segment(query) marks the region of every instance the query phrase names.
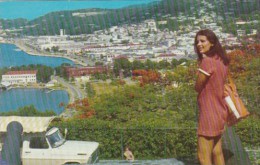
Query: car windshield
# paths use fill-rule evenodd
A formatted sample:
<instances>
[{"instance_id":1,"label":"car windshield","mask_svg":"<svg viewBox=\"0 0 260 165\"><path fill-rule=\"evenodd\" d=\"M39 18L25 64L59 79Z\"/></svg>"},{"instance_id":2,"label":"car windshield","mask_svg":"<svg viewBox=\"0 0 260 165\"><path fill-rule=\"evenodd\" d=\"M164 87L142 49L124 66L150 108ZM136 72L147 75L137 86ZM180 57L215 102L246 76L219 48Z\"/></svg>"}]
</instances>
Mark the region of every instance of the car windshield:
<instances>
[{"instance_id":1,"label":"car windshield","mask_svg":"<svg viewBox=\"0 0 260 165\"><path fill-rule=\"evenodd\" d=\"M58 129L57 131L52 134L47 136L47 138L53 148L57 147L61 145L65 142L65 140L62 135L59 131Z\"/></svg>"}]
</instances>

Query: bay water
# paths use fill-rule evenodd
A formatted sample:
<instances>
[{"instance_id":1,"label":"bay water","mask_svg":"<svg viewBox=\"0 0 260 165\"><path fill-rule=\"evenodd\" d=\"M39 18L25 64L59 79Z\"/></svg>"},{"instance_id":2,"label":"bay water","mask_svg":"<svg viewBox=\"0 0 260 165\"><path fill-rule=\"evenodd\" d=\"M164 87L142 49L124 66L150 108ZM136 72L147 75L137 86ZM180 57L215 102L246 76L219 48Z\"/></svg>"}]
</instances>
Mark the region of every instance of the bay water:
<instances>
[{"instance_id":1,"label":"bay water","mask_svg":"<svg viewBox=\"0 0 260 165\"><path fill-rule=\"evenodd\" d=\"M34 105L36 109L40 111L53 110L56 114L60 114L62 112L69 101L69 96L67 91L61 90L55 90L50 92L49 89L32 89L16 88L12 88L14 89L0 91L0 112L5 112L17 110L18 108L30 105ZM65 58L44 56L38 56L30 55L25 52L18 49L19 48L12 44L0 44L0 68L7 67L11 67L24 65L35 64L41 64L52 67L56 67L61 65L63 63L68 63L74 66L74 62Z\"/></svg>"},{"instance_id":2,"label":"bay water","mask_svg":"<svg viewBox=\"0 0 260 165\"><path fill-rule=\"evenodd\" d=\"M32 105L39 111L43 112L47 110L53 110L57 115L61 114L67 104L68 104L69 100L69 96L67 92L63 90L38 89L18 88L12 88L14 89L4 90L0 91L0 112L5 112L14 111L21 107Z\"/></svg>"},{"instance_id":3,"label":"bay water","mask_svg":"<svg viewBox=\"0 0 260 165\"><path fill-rule=\"evenodd\" d=\"M6 67L10 67L26 65L35 64L40 64L48 66L53 67L53 68L59 66L63 63L68 63L72 65L74 65L74 62L68 59L60 57L40 56L31 55L19 49L19 48L12 44L0 44L0 68Z\"/></svg>"}]
</instances>

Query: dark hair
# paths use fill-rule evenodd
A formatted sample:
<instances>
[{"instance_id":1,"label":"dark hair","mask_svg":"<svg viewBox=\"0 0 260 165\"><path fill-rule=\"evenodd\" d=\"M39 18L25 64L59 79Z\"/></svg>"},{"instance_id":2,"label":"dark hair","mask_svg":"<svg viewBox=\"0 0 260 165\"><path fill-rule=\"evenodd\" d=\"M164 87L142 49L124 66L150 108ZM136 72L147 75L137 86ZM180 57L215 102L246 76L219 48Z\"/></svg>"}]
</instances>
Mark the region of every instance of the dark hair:
<instances>
[{"instance_id":1,"label":"dark hair","mask_svg":"<svg viewBox=\"0 0 260 165\"><path fill-rule=\"evenodd\" d=\"M221 45L217 37L214 32L208 29L206 29L198 31L195 37L194 44L194 49L198 56L198 60L201 61L203 57L203 56L198 50L197 45L198 43L197 38L199 35L206 36L209 42L214 45L210 48L210 50L205 54L208 56L213 56L217 54L223 61L224 64L227 65L229 64L229 60L227 56L225 51Z\"/></svg>"}]
</instances>

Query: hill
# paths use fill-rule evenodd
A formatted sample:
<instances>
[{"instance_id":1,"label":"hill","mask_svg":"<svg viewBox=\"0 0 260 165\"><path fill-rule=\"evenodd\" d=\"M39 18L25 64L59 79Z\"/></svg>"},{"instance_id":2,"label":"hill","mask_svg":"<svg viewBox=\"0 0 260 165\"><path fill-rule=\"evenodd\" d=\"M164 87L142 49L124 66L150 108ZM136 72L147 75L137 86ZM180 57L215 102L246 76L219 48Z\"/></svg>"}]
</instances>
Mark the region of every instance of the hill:
<instances>
[{"instance_id":1,"label":"hill","mask_svg":"<svg viewBox=\"0 0 260 165\"><path fill-rule=\"evenodd\" d=\"M52 12L33 20L29 21L24 19L6 20L0 19L0 24L4 30L11 29L18 35L58 35L60 29L65 29L66 34L70 35L87 34L97 30L103 30L113 26L119 26L124 24L139 23L147 19L151 19L152 18L158 21L166 18L177 17L182 14L187 17L193 16L198 17L203 17L203 15L198 15L198 10L204 10L207 12L215 11L217 15L223 17L225 21L229 22L238 18L247 16L248 15L258 15L257 11L259 11L259 1L255 0L247 1L238 1L234 0L228 1L221 1L217 3L214 1L207 0L206 2L210 3L210 6L205 5L204 1L197 0L193 1L187 0L180 1L176 0L163 0L158 2L154 2L146 5L140 5L117 9L86 9L70 11L64 11ZM170 28L177 28L179 27L173 26ZM227 30L231 28L226 28Z\"/></svg>"}]
</instances>

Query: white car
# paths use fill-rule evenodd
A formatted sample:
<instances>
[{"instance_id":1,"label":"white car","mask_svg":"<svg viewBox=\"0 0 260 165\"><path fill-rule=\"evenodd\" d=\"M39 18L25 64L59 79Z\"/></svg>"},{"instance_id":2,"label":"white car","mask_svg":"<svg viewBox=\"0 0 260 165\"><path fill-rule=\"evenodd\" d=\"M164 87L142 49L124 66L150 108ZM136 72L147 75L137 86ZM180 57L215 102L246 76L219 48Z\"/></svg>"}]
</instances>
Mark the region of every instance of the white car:
<instances>
[{"instance_id":1,"label":"white car","mask_svg":"<svg viewBox=\"0 0 260 165\"><path fill-rule=\"evenodd\" d=\"M62 135L57 127L52 128L46 132L47 127L52 119L52 118L37 117L32 119L32 117L15 117L10 121L16 121L20 122L22 126L25 126L23 130L21 152L21 160L23 165L54 165L77 164L93 164L98 162L98 149L99 143L95 142L87 141L76 141L66 140ZM4 129L10 122L3 120L4 117L0 117L3 122L0 125L0 131ZM39 124L33 128L30 128L34 125L27 123L36 123L35 122ZM65 129L65 137L67 132Z\"/></svg>"}]
</instances>

